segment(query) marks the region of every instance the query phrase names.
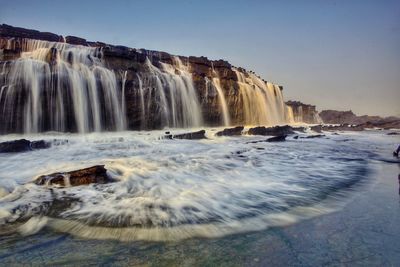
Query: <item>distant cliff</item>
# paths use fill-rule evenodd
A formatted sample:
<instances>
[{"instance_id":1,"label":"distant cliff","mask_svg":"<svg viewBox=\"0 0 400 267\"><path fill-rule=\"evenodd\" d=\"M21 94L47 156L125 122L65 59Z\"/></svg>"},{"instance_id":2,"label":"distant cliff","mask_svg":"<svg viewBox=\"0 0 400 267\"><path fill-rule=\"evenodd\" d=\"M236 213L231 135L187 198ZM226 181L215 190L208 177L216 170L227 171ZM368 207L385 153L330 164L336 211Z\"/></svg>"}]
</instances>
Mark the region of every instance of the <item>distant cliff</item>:
<instances>
[{"instance_id":1,"label":"distant cliff","mask_svg":"<svg viewBox=\"0 0 400 267\"><path fill-rule=\"evenodd\" d=\"M385 117L385 118L378 116L367 116L369 115L358 116L351 111L352 110L347 111L323 110L319 114L323 122L327 124L344 124L357 125L361 125L366 128L378 127L379 128L400 128L400 118L394 117Z\"/></svg>"}]
</instances>

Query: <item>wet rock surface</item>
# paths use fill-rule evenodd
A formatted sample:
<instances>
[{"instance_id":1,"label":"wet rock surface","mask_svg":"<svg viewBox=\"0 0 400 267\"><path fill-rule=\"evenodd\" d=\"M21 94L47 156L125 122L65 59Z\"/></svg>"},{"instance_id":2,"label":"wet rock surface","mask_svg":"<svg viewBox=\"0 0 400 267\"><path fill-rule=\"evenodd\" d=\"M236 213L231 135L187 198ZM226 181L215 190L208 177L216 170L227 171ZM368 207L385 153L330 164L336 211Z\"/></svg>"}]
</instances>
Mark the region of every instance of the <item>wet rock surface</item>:
<instances>
[{"instance_id":1,"label":"wet rock surface","mask_svg":"<svg viewBox=\"0 0 400 267\"><path fill-rule=\"evenodd\" d=\"M325 137L325 135L323 134L319 134L315 135L311 135L303 137L300 138L303 138L307 139L318 138Z\"/></svg>"},{"instance_id":2,"label":"wet rock surface","mask_svg":"<svg viewBox=\"0 0 400 267\"><path fill-rule=\"evenodd\" d=\"M44 149L48 148L52 145L51 144L43 140L35 141L31 141L24 139L20 139L18 140L8 141L0 143L0 153L9 153L24 152L39 149Z\"/></svg>"},{"instance_id":3,"label":"wet rock surface","mask_svg":"<svg viewBox=\"0 0 400 267\"><path fill-rule=\"evenodd\" d=\"M111 182L111 178L107 175L107 171L103 164L90 167L86 168L72 171L68 172L59 172L46 175L39 176L34 182L35 184L40 185L55 185L68 187L66 186L72 186L87 185L93 183L98 183L103 184L109 182Z\"/></svg>"},{"instance_id":4,"label":"wet rock surface","mask_svg":"<svg viewBox=\"0 0 400 267\"><path fill-rule=\"evenodd\" d=\"M291 126L285 125L287 126L279 126L271 127L267 128L263 126L258 127L250 128L248 132L249 135L261 135L278 136L294 134L293 128Z\"/></svg>"},{"instance_id":5,"label":"wet rock surface","mask_svg":"<svg viewBox=\"0 0 400 267\"><path fill-rule=\"evenodd\" d=\"M280 135L282 136L278 136L272 137L267 139L266 142L281 142L286 141L286 135Z\"/></svg>"},{"instance_id":6,"label":"wet rock surface","mask_svg":"<svg viewBox=\"0 0 400 267\"><path fill-rule=\"evenodd\" d=\"M170 134L164 136L164 139L184 139L193 140L206 139L205 132L205 130L199 130L201 131L187 133L179 134L174 135Z\"/></svg>"},{"instance_id":7,"label":"wet rock surface","mask_svg":"<svg viewBox=\"0 0 400 267\"><path fill-rule=\"evenodd\" d=\"M217 132L216 135L217 136L237 136L241 135L244 128L243 126L236 126L238 127L231 128L227 128L222 131Z\"/></svg>"}]
</instances>

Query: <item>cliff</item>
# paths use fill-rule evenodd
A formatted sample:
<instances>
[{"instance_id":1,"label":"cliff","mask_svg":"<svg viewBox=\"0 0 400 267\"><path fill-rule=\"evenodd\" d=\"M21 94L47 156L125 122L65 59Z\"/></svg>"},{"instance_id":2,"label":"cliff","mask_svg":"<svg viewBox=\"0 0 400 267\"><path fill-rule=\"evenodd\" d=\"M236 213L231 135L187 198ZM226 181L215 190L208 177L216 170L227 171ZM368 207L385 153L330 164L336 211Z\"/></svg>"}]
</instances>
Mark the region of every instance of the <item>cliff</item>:
<instances>
[{"instance_id":1,"label":"cliff","mask_svg":"<svg viewBox=\"0 0 400 267\"><path fill-rule=\"evenodd\" d=\"M255 74L242 68L237 68L223 60L210 60L205 57L175 56L165 52L145 50L88 41L80 37L60 35L15 27L3 24L0 28L0 66L2 70L0 84L3 88L0 94L0 104L2 111L0 118L0 132L32 132L53 130L86 132L96 130L145 129L169 127L186 127L228 125L270 125L290 122L283 99L282 87L265 81Z\"/></svg>"}]
</instances>

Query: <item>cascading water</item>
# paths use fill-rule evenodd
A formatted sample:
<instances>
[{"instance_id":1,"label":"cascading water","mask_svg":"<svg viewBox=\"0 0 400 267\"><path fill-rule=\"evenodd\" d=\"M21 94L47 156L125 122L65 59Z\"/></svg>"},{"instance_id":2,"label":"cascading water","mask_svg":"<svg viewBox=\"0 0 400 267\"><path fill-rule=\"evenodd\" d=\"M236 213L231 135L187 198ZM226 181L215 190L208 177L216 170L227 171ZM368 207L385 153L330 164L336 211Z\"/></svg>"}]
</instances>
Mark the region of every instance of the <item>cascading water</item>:
<instances>
[{"instance_id":1,"label":"cascading water","mask_svg":"<svg viewBox=\"0 0 400 267\"><path fill-rule=\"evenodd\" d=\"M123 105L123 97L117 84L115 73L104 67L101 61L101 50L96 48L35 40L23 40L21 58L12 62L9 71L2 71L1 76L2 86L0 92L0 119L1 123L0 132L20 132L31 133L45 131L74 131L82 133L93 131L112 130L125 130L125 115ZM5 62L3 66L10 63Z\"/></svg>"},{"instance_id":2,"label":"cascading water","mask_svg":"<svg viewBox=\"0 0 400 267\"><path fill-rule=\"evenodd\" d=\"M31 133L48 131L75 132L85 133L95 131L118 131L126 129L128 124L133 128L148 129L167 127L180 128L197 127L207 124L222 125L226 126L238 124L255 125L271 125L295 122L290 107L285 105L280 87L262 80L254 74L233 68L238 80L239 92L233 91L232 81L221 75L221 70L216 71L211 61L211 74L200 76L205 82L205 93L199 92L200 88L195 87L194 76L197 68L189 63L183 64L179 57L171 56L166 63L158 59L162 57L161 53L138 51L148 58L132 69L120 68L108 69L102 61L102 50L98 48L52 42L23 39L21 57L16 60L2 62L0 77L0 133L20 132ZM9 42L8 46L15 46L15 42ZM217 109L216 115L208 115ZM196 86L199 80L197 75ZM204 122L203 115L207 116Z\"/></svg>"},{"instance_id":3,"label":"cascading water","mask_svg":"<svg viewBox=\"0 0 400 267\"><path fill-rule=\"evenodd\" d=\"M173 65L162 63L160 69L153 65L148 58L146 64L148 71L139 78L139 89L142 106L142 115L145 123L152 120L150 116L157 117L161 117L160 126L177 127L197 127L203 125L203 120L199 102L188 67L184 65L178 57L173 57Z\"/></svg>"},{"instance_id":4,"label":"cascading water","mask_svg":"<svg viewBox=\"0 0 400 267\"><path fill-rule=\"evenodd\" d=\"M223 119L223 125L226 126L230 125L230 120L228 107L226 101L223 90L222 89L220 83L220 79L218 78L213 78L212 81L214 86L218 93L218 97L220 105L222 111Z\"/></svg>"},{"instance_id":5,"label":"cascading water","mask_svg":"<svg viewBox=\"0 0 400 267\"><path fill-rule=\"evenodd\" d=\"M286 107L285 117L287 122L289 123L293 123L295 122L293 110L291 106L286 105L285 109Z\"/></svg>"},{"instance_id":6,"label":"cascading water","mask_svg":"<svg viewBox=\"0 0 400 267\"><path fill-rule=\"evenodd\" d=\"M279 86L276 85L269 82L265 82L252 73L244 73L236 69L234 69L237 76L241 99L242 99L242 106L244 114L244 122L248 125L273 125L293 122L292 115L290 115L290 111L283 101L283 96Z\"/></svg>"}]
</instances>

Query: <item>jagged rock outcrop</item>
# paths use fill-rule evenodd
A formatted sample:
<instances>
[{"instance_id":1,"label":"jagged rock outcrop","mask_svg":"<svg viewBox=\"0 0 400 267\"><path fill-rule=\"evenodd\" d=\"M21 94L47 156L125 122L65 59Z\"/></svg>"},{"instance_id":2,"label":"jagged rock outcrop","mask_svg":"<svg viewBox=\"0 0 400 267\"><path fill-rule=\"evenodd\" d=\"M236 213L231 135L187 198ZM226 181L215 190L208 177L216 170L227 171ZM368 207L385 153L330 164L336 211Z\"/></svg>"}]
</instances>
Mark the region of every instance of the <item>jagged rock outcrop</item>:
<instances>
[{"instance_id":1,"label":"jagged rock outcrop","mask_svg":"<svg viewBox=\"0 0 400 267\"><path fill-rule=\"evenodd\" d=\"M303 122L312 124L321 123L318 113L316 109L316 106L314 105L305 104L299 101L287 101L286 104L292 108L294 121L297 122Z\"/></svg>"}]
</instances>

